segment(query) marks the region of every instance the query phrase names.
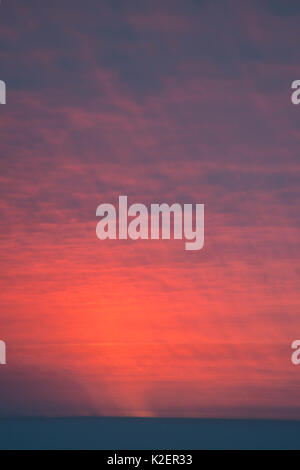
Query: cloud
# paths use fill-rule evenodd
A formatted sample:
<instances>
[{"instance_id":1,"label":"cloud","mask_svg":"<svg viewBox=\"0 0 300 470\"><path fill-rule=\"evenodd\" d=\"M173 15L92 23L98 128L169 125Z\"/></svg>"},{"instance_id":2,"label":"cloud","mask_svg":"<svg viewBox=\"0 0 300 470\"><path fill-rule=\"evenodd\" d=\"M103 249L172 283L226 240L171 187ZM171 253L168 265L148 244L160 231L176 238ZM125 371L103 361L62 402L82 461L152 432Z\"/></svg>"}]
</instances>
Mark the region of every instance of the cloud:
<instances>
[{"instance_id":1,"label":"cloud","mask_svg":"<svg viewBox=\"0 0 300 470\"><path fill-rule=\"evenodd\" d=\"M19 348L18 361L0 371L5 406L12 414L69 413L172 415L216 413L237 416L291 416L290 406L297 411L298 380L295 369L290 367L290 344L299 329L298 275L299 271L298 109L290 103L290 84L297 73L295 37L298 33L297 18L277 15L281 5L228 2L229 9L206 2L172 2L172 15L162 3L129 4L91 1L87 9L82 2L52 2L43 8L38 1L6 3L0 28L1 46L0 55L8 87L8 104L0 109L2 133L0 146L1 328L0 336L12 349ZM198 253L185 253L182 241L99 241L96 237L96 207L103 202L115 203L120 194L128 194L130 203L204 203L206 208L205 250ZM26 385L24 399L18 391Z\"/></svg>"}]
</instances>

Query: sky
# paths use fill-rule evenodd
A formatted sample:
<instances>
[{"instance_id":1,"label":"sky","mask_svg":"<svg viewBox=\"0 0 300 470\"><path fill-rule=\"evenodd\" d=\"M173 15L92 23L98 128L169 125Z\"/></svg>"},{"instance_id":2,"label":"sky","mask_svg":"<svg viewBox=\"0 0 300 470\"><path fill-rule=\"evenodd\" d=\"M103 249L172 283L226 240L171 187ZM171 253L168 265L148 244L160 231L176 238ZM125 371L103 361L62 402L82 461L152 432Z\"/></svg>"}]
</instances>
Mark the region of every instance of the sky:
<instances>
[{"instance_id":1,"label":"sky","mask_svg":"<svg viewBox=\"0 0 300 470\"><path fill-rule=\"evenodd\" d=\"M300 337L299 254L299 172L300 108L291 104L291 83L300 77L298 49L300 2L279 0L163 0L50 0L3 0L0 9L0 79L7 83L7 105L0 105L0 288L0 339L7 343L7 366L0 366L0 416L112 416L300 419L300 370L291 363L291 343ZM102 203L117 204L119 195L127 195L130 203L205 204L205 245L202 251L185 251L182 240L99 240L96 236L96 207Z\"/></svg>"}]
</instances>

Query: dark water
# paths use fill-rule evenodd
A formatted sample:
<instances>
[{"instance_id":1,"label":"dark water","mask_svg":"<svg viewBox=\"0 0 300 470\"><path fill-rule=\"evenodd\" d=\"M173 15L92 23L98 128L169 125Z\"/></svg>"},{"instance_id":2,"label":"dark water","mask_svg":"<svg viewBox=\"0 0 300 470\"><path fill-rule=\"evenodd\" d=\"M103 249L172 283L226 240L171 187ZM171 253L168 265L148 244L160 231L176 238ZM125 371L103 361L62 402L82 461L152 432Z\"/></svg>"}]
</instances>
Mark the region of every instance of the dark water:
<instances>
[{"instance_id":1,"label":"dark water","mask_svg":"<svg viewBox=\"0 0 300 470\"><path fill-rule=\"evenodd\" d=\"M68 418L64 419L0 419L0 449L103 449L107 450L146 449L168 449L172 450L181 449L300 449L300 422L286 421L233 420L173 419L128 418Z\"/></svg>"}]
</instances>

